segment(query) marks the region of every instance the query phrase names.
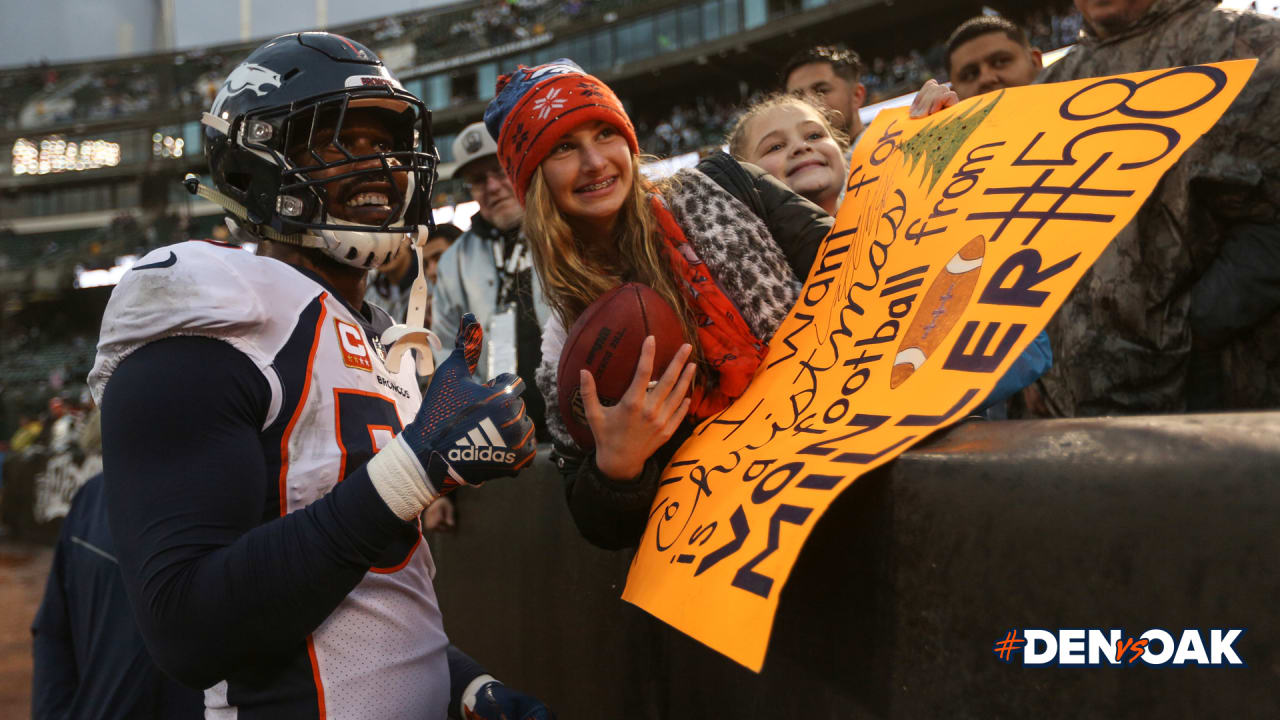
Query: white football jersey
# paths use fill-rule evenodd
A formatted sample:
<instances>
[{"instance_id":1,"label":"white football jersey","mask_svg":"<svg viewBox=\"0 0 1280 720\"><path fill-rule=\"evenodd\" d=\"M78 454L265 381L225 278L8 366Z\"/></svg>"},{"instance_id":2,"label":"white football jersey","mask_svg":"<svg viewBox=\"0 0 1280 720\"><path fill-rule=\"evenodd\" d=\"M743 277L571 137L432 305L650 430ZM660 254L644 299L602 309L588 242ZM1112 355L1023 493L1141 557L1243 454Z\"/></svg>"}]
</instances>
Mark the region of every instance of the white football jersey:
<instances>
[{"instance_id":1,"label":"white football jersey","mask_svg":"<svg viewBox=\"0 0 1280 720\"><path fill-rule=\"evenodd\" d=\"M89 379L94 398L99 401L115 367L130 353L149 342L180 334L218 338L241 350L261 371L271 389L270 407L261 432L268 468L278 482L267 505L282 516L318 500L395 436L416 415L421 399L412 359L407 356L398 374L387 369L375 329L325 287L288 264L217 243L193 241L154 250L139 260L113 292L103 320L95 365ZM432 581L434 562L421 532L412 531L371 571L307 640L307 656L298 661L310 665L310 673L281 672L282 682L312 683L313 687L275 687L266 701L283 708L296 696L298 704L318 703L321 718L444 718L449 696L446 638ZM237 717L236 698L246 705L261 692L222 683L206 691L207 717Z\"/></svg>"}]
</instances>

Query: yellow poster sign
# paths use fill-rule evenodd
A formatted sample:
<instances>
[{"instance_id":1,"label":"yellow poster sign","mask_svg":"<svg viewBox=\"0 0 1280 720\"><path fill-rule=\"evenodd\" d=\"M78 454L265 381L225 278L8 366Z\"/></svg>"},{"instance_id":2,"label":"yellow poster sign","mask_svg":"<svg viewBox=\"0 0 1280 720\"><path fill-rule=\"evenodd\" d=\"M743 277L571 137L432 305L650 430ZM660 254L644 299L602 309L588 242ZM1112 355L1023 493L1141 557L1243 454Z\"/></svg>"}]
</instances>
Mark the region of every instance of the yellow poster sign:
<instances>
[{"instance_id":1,"label":"yellow poster sign","mask_svg":"<svg viewBox=\"0 0 1280 720\"><path fill-rule=\"evenodd\" d=\"M767 359L745 394L721 414L703 423L675 456L663 477L622 597L756 672L763 664L779 597L805 539L834 498L854 480L976 408L1048 321L1086 270L1134 215L1164 172L1223 114L1251 74L1255 61L1247 60L1011 89L974 98L927 119L909 120L905 110L884 111L864 134L853 157L845 198L798 302L772 339Z\"/></svg>"}]
</instances>

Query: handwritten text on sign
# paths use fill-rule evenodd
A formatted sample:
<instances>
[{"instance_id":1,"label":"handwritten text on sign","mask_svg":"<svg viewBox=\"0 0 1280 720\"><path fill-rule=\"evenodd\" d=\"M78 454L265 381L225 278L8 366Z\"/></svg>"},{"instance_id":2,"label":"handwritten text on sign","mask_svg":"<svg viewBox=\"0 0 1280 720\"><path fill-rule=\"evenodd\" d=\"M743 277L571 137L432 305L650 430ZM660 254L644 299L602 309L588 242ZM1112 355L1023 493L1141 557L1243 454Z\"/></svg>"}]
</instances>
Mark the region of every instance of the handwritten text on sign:
<instances>
[{"instance_id":1,"label":"handwritten text on sign","mask_svg":"<svg viewBox=\"0 0 1280 720\"><path fill-rule=\"evenodd\" d=\"M746 394L720 415L703 423L666 468L623 598L757 672L763 664L779 595L806 537L835 496L857 478L978 406L1116 234L1130 221L1164 172L1222 115L1252 73L1252 59L1007 90L972 99L924 120L908 120L905 110L882 112L861 140L852 161L845 200L796 306L772 339L768 358Z\"/></svg>"}]
</instances>

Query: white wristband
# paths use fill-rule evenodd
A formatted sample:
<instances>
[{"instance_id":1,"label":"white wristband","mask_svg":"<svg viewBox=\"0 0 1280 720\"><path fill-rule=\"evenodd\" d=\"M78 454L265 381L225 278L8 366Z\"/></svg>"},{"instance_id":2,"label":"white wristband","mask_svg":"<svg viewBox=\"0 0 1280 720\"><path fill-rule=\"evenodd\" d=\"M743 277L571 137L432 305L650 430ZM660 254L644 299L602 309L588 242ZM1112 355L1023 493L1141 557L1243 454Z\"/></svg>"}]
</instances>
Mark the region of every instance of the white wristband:
<instances>
[{"instance_id":1,"label":"white wristband","mask_svg":"<svg viewBox=\"0 0 1280 720\"><path fill-rule=\"evenodd\" d=\"M490 682L498 682L495 678L488 674L482 674L474 679L469 683L464 691L460 700L459 717L468 717L467 710L474 710L476 703L476 697L480 689Z\"/></svg>"},{"instance_id":2,"label":"white wristband","mask_svg":"<svg viewBox=\"0 0 1280 720\"><path fill-rule=\"evenodd\" d=\"M408 446L400 434L389 444L368 461L366 468L376 490L392 512L405 521L410 521L422 512L436 497L426 481L426 473L417 457Z\"/></svg>"}]
</instances>

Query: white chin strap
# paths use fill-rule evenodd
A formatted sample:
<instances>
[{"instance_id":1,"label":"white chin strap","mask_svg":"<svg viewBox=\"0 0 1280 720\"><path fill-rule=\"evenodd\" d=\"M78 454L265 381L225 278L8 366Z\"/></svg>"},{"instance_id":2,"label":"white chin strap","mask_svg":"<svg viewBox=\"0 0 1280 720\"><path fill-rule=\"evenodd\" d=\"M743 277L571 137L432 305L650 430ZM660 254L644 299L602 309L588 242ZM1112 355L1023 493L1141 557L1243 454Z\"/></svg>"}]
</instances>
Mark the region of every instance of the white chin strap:
<instances>
[{"instance_id":1,"label":"white chin strap","mask_svg":"<svg viewBox=\"0 0 1280 720\"><path fill-rule=\"evenodd\" d=\"M313 231L319 238L321 248L334 259L344 264L365 269L372 269L389 260L388 252L393 255L400 250L403 234L371 231L367 229L337 230L319 230ZM390 224L394 225L403 222L416 186L414 175L408 172L408 184L402 200L404 204L400 212ZM324 218L328 223L355 228L366 228L370 227L336 218L331 212ZM356 251L356 256L350 259L346 258L353 247Z\"/></svg>"},{"instance_id":2,"label":"white chin strap","mask_svg":"<svg viewBox=\"0 0 1280 720\"><path fill-rule=\"evenodd\" d=\"M371 232L366 230L339 230L323 229L311 231L316 239L315 244L333 259L346 265L366 269L373 269L389 260L388 253L395 256L403 242L404 233ZM354 228L367 227L336 218L331 216L328 221L336 225L349 225ZM355 258L348 259L348 255L353 248L356 253Z\"/></svg>"},{"instance_id":3,"label":"white chin strap","mask_svg":"<svg viewBox=\"0 0 1280 720\"><path fill-rule=\"evenodd\" d=\"M425 327L427 323L428 289L423 263L423 248L429 239L428 226L418 226L417 236L412 245L418 272L412 286L404 324L396 324L384 331L380 342L387 348L386 359L387 367L394 373L399 373L403 358L410 349L417 351L417 373L423 377L431 375L435 368L434 351L438 351L443 347L438 337Z\"/></svg>"}]
</instances>

